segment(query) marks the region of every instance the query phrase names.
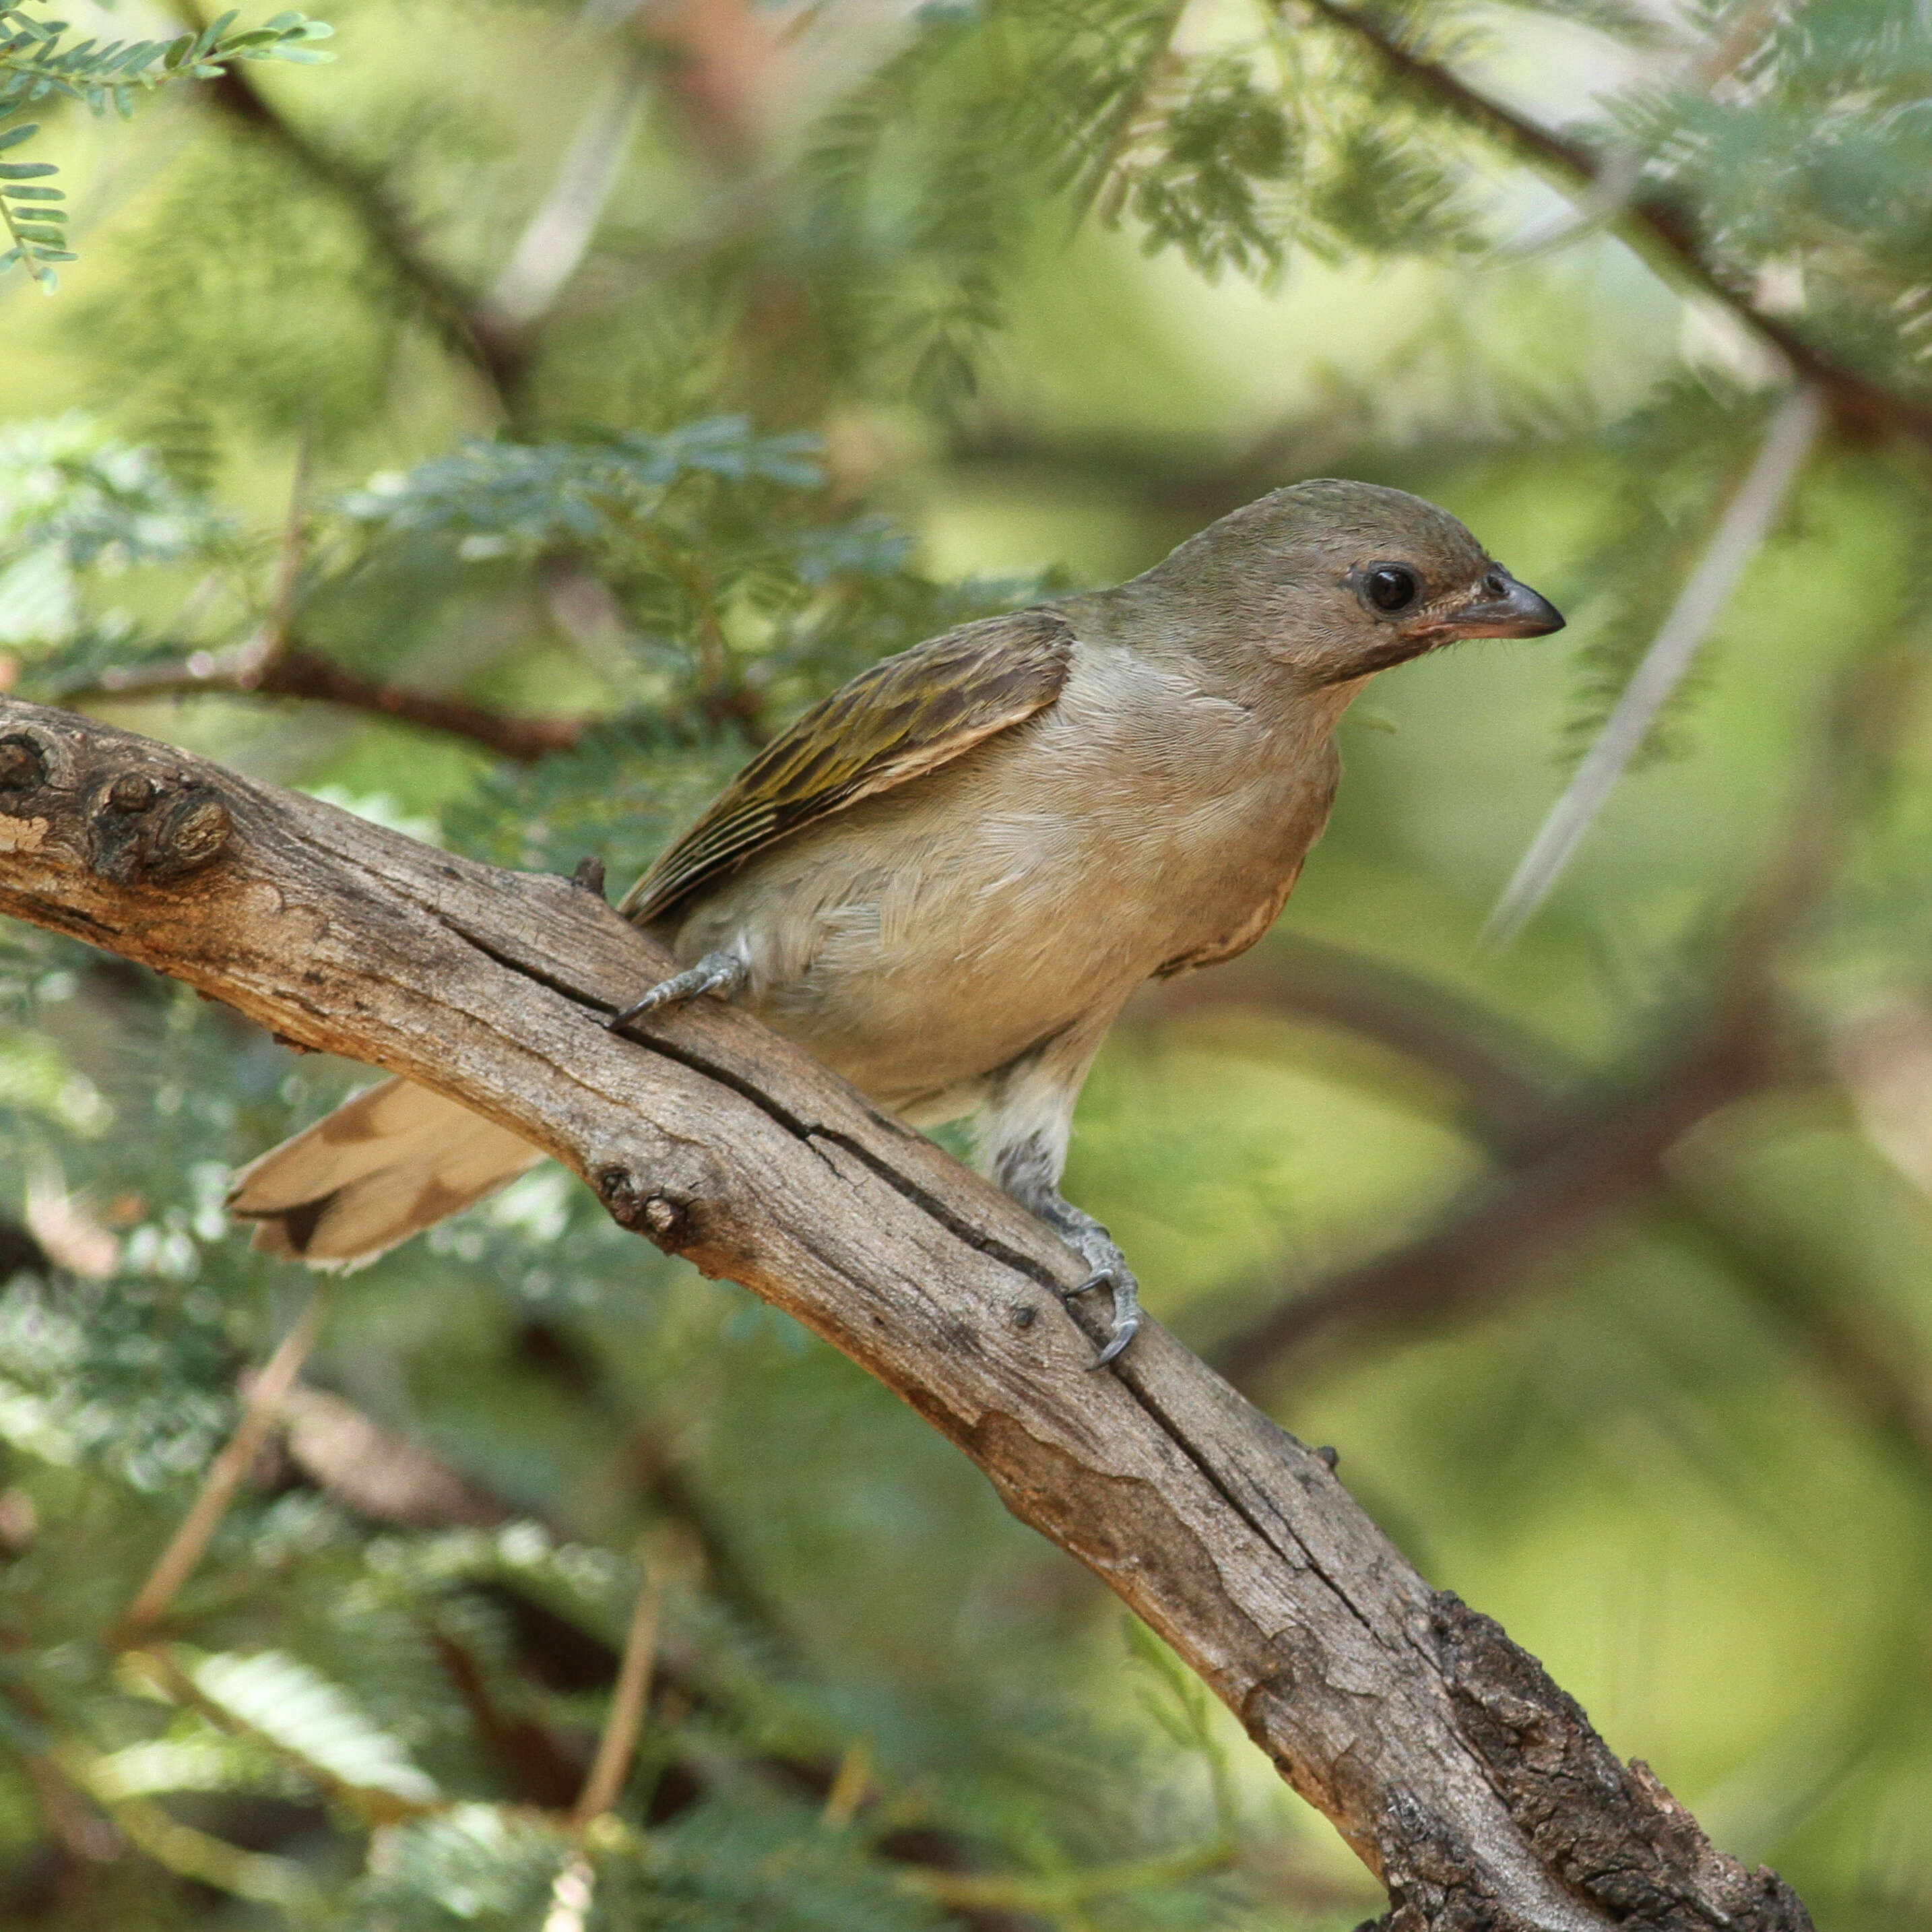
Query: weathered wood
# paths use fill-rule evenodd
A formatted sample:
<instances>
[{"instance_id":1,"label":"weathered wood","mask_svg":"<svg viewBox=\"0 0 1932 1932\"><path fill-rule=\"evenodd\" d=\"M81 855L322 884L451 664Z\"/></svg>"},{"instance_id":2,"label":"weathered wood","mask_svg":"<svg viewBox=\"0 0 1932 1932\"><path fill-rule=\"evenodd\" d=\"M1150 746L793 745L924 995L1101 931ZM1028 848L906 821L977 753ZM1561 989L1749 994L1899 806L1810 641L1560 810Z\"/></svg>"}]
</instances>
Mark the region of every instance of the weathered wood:
<instances>
[{"instance_id":1,"label":"weathered wood","mask_svg":"<svg viewBox=\"0 0 1932 1932\"><path fill-rule=\"evenodd\" d=\"M620 1222L783 1307L886 1384L980 1464L1013 1512L1082 1560L1176 1648L1391 1890L1390 1929L1728 1926L1794 1932L1810 1922L1782 1882L1718 1855L1646 1769L1618 1761L1575 1706L1495 1624L1430 1589L1352 1499L1325 1463L1153 1325L1110 1373L1088 1373L1094 1344L1056 1294L1083 1272L1072 1256L1006 1198L746 1016L707 1004L650 1023L647 1038L614 1038L604 1021L670 962L581 883L481 866L131 734L43 707L0 700L0 908L176 975L293 1042L350 1057L422 1082L516 1130L584 1176Z\"/></svg>"}]
</instances>

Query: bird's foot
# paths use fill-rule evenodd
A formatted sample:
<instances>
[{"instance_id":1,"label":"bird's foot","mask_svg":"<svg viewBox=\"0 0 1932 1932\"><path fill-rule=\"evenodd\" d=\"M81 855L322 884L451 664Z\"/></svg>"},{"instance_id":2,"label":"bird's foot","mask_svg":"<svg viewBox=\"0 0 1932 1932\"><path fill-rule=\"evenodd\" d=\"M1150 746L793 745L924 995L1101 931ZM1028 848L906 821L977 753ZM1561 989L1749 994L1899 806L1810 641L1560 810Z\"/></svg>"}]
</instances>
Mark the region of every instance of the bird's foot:
<instances>
[{"instance_id":1,"label":"bird's foot","mask_svg":"<svg viewBox=\"0 0 1932 1932\"><path fill-rule=\"evenodd\" d=\"M1136 1278L1126 1264L1124 1254L1102 1224L1057 1196L1042 1212L1042 1216L1094 1271L1085 1281L1059 1292L1064 1300L1107 1286L1113 1291L1113 1316L1110 1336L1090 1369L1096 1370L1108 1365L1124 1352L1137 1331L1142 1320Z\"/></svg>"},{"instance_id":2,"label":"bird's foot","mask_svg":"<svg viewBox=\"0 0 1932 1932\"><path fill-rule=\"evenodd\" d=\"M743 988L749 976L746 964L736 954L725 951L716 951L705 954L694 965L652 987L640 998L615 1016L608 1024L613 1030L662 1008L683 1004L699 996L710 994L728 1000Z\"/></svg>"}]
</instances>

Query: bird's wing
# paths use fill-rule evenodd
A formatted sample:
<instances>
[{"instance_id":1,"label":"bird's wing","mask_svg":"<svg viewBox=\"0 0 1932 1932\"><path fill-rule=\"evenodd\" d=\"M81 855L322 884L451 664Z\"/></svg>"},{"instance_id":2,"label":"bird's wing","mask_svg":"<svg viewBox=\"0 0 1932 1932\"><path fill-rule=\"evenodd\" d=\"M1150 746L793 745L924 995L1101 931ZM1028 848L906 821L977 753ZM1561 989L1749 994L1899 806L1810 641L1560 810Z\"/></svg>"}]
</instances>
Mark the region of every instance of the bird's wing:
<instances>
[{"instance_id":1,"label":"bird's wing","mask_svg":"<svg viewBox=\"0 0 1932 1932\"><path fill-rule=\"evenodd\" d=\"M1054 701L1064 685L1074 640L1071 627L1058 612L1037 608L968 624L872 666L805 714L760 752L723 791L694 827L668 850L621 902L619 910L640 925L657 919L700 886L776 841L854 803L940 767L997 733L1018 724Z\"/></svg>"}]
</instances>

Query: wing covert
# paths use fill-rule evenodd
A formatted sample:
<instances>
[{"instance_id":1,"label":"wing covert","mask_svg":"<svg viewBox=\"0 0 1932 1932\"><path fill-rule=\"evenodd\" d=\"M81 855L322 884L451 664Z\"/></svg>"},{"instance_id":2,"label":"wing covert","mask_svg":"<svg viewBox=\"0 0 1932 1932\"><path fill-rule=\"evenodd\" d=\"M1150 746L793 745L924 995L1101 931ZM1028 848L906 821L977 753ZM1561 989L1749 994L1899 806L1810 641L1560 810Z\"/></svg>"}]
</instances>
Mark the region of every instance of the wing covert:
<instances>
[{"instance_id":1,"label":"wing covert","mask_svg":"<svg viewBox=\"0 0 1932 1932\"><path fill-rule=\"evenodd\" d=\"M806 712L754 755L693 827L668 849L619 904L620 912L640 925L659 917L701 885L776 841L848 806L940 766L990 736L1022 722L1055 700L1064 684L1074 640L1071 627L1058 611L1038 608L976 621L873 664Z\"/></svg>"}]
</instances>

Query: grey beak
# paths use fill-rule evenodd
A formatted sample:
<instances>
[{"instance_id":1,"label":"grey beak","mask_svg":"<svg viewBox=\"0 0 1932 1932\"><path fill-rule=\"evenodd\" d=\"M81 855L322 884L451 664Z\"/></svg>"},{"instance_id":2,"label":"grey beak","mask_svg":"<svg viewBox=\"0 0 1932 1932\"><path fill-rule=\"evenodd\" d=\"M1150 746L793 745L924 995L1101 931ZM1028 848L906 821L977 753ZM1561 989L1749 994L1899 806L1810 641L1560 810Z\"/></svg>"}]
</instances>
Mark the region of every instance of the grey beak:
<instances>
[{"instance_id":1,"label":"grey beak","mask_svg":"<svg viewBox=\"0 0 1932 1932\"><path fill-rule=\"evenodd\" d=\"M1507 587L1502 593L1472 604L1448 620L1449 628L1460 638L1532 638L1549 634L1564 628L1565 620L1550 602L1533 590L1501 571L1494 573Z\"/></svg>"}]
</instances>

